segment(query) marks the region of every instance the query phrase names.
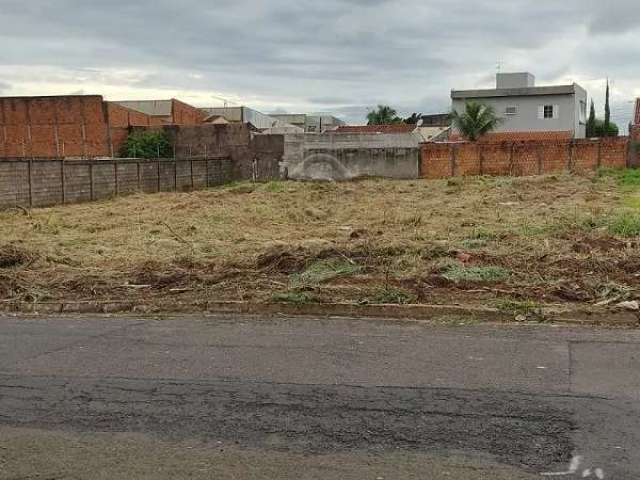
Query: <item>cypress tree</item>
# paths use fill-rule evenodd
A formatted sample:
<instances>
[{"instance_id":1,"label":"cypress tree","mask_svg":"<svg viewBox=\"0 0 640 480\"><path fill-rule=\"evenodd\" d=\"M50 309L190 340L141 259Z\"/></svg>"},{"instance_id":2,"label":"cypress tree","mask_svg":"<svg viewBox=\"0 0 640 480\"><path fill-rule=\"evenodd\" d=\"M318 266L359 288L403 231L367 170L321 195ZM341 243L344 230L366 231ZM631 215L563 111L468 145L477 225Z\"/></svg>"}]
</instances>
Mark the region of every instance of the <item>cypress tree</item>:
<instances>
[{"instance_id":1,"label":"cypress tree","mask_svg":"<svg viewBox=\"0 0 640 480\"><path fill-rule=\"evenodd\" d=\"M607 78L606 95L605 111L604 126L604 136L609 136L610 118L610 92L609 81Z\"/></svg>"},{"instance_id":2,"label":"cypress tree","mask_svg":"<svg viewBox=\"0 0 640 480\"><path fill-rule=\"evenodd\" d=\"M590 112L586 127L586 134L587 138L591 138L597 136L596 131L596 114L595 107L593 99L591 101Z\"/></svg>"}]
</instances>

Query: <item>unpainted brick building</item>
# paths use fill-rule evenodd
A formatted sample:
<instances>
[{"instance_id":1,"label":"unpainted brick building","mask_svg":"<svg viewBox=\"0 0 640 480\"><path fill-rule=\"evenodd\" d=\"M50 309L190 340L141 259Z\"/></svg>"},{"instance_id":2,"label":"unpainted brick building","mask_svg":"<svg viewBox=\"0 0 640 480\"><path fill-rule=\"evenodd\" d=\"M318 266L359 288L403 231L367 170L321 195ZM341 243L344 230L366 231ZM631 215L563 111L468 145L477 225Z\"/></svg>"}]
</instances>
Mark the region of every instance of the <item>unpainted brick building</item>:
<instances>
[{"instance_id":1,"label":"unpainted brick building","mask_svg":"<svg viewBox=\"0 0 640 480\"><path fill-rule=\"evenodd\" d=\"M147 114L112 102L105 102L101 95L71 95L65 96L21 97L0 97L0 158L89 158L112 157L117 155L131 128L136 127L173 124L190 125L201 123L202 117L199 110L176 100L171 100L171 115L169 119Z\"/></svg>"}]
</instances>

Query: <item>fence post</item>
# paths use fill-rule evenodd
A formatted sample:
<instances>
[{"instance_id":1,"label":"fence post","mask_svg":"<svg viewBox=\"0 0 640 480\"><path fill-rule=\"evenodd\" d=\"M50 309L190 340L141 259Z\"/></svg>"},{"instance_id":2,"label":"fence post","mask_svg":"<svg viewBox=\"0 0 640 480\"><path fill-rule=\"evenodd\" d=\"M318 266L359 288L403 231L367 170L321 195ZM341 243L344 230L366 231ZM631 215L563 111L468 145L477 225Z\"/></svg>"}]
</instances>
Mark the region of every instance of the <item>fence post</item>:
<instances>
[{"instance_id":1,"label":"fence post","mask_svg":"<svg viewBox=\"0 0 640 480\"><path fill-rule=\"evenodd\" d=\"M65 175L66 177L65 166L65 160L61 158L60 163L61 182L62 196L62 204L66 204L66 182Z\"/></svg>"},{"instance_id":2,"label":"fence post","mask_svg":"<svg viewBox=\"0 0 640 480\"><path fill-rule=\"evenodd\" d=\"M178 161L176 158L174 161L174 191L178 191L178 176L177 167Z\"/></svg>"},{"instance_id":3,"label":"fence post","mask_svg":"<svg viewBox=\"0 0 640 480\"><path fill-rule=\"evenodd\" d=\"M141 190L141 169L140 162L138 161L136 162L137 168L137 188L140 193Z\"/></svg>"},{"instance_id":4,"label":"fence post","mask_svg":"<svg viewBox=\"0 0 640 480\"><path fill-rule=\"evenodd\" d=\"M568 169L570 173L574 173L575 155L575 148L576 150L575 140L571 140L570 146Z\"/></svg>"},{"instance_id":5,"label":"fence post","mask_svg":"<svg viewBox=\"0 0 640 480\"><path fill-rule=\"evenodd\" d=\"M601 167L602 159L602 142L599 138L598 140L597 159L597 167L598 169Z\"/></svg>"},{"instance_id":6,"label":"fence post","mask_svg":"<svg viewBox=\"0 0 640 480\"><path fill-rule=\"evenodd\" d=\"M93 201L95 200L95 196L94 177L94 161L90 160L89 166L90 184L90 200Z\"/></svg>"},{"instance_id":7,"label":"fence post","mask_svg":"<svg viewBox=\"0 0 640 480\"><path fill-rule=\"evenodd\" d=\"M194 182L194 178L193 163L193 159L191 159L190 162L190 174L191 186L191 190L193 191L195 187Z\"/></svg>"},{"instance_id":8,"label":"fence post","mask_svg":"<svg viewBox=\"0 0 640 480\"><path fill-rule=\"evenodd\" d=\"M572 172L572 168L573 144L573 140L571 140L569 144L567 146L567 151L568 149L567 155L568 155L566 167L570 174Z\"/></svg>"},{"instance_id":9,"label":"fence post","mask_svg":"<svg viewBox=\"0 0 640 480\"><path fill-rule=\"evenodd\" d=\"M157 192L160 193L161 189L161 176L160 161L158 158L157 163Z\"/></svg>"},{"instance_id":10,"label":"fence post","mask_svg":"<svg viewBox=\"0 0 640 480\"><path fill-rule=\"evenodd\" d=\"M479 172L480 176L484 176L484 154L482 146L479 142L478 144L479 165Z\"/></svg>"},{"instance_id":11,"label":"fence post","mask_svg":"<svg viewBox=\"0 0 640 480\"><path fill-rule=\"evenodd\" d=\"M33 202L32 171L32 164L33 160L29 158L28 163L28 189L29 207L32 208L33 206Z\"/></svg>"},{"instance_id":12,"label":"fence post","mask_svg":"<svg viewBox=\"0 0 640 480\"><path fill-rule=\"evenodd\" d=\"M450 175L451 177L455 177L456 169L456 147L455 145L451 145L450 158Z\"/></svg>"},{"instance_id":13,"label":"fence post","mask_svg":"<svg viewBox=\"0 0 640 480\"><path fill-rule=\"evenodd\" d=\"M515 142L511 142L510 146L509 159L509 176L514 176L514 156Z\"/></svg>"},{"instance_id":14,"label":"fence post","mask_svg":"<svg viewBox=\"0 0 640 480\"><path fill-rule=\"evenodd\" d=\"M119 194L119 189L118 166L118 162L114 160L113 166L114 164L114 177L115 191L115 195L118 196Z\"/></svg>"},{"instance_id":15,"label":"fence post","mask_svg":"<svg viewBox=\"0 0 640 480\"><path fill-rule=\"evenodd\" d=\"M625 164L627 168L630 168L634 166L632 160L632 151L631 147L632 147L631 143L632 143L631 137L630 136L626 143L625 150L626 157L625 160Z\"/></svg>"},{"instance_id":16,"label":"fence post","mask_svg":"<svg viewBox=\"0 0 640 480\"><path fill-rule=\"evenodd\" d=\"M537 159L538 167L538 175L542 175L543 173L543 156L541 152L542 145L537 145L536 150Z\"/></svg>"},{"instance_id":17,"label":"fence post","mask_svg":"<svg viewBox=\"0 0 640 480\"><path fill-rule=\"evenodd\" d=\"M209 180L209 159L207 158L205 159L206 173L206 188L209 188L210 185Z\"/></svg>"}]
</instances>

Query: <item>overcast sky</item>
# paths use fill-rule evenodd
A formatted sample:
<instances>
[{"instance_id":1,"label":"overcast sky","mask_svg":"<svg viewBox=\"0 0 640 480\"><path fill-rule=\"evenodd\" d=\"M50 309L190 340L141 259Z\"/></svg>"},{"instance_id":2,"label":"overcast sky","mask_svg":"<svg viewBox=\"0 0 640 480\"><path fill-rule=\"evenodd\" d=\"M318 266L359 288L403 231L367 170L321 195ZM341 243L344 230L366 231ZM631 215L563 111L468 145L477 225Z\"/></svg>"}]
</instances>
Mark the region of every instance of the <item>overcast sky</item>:
<instances>
[{"instance_id":1,"label":"overcast sky","mask_svg":"<svg viewBox=\"0 0 640 480\"><path fill-rule=\"evenodd\" d=\"M603 107L605 78L611 77L613 114L620 123L630 121L633 97L640 96L640 0L438 0L115 0L103 1L71 0L0 0L0 95L102 94L108 100L176 97L198 106L220 106L225 98L230 105L243 104L262 111L315 112L333 112L353 123L362 123L367 110L379 103L389 104L404 114L415 112L432 113L450 110L450 89L492 88L498 63L502 71L530 71L536 75L538 85L579 82L593 96L600 111Z\"/></svg>"}]
</instances>

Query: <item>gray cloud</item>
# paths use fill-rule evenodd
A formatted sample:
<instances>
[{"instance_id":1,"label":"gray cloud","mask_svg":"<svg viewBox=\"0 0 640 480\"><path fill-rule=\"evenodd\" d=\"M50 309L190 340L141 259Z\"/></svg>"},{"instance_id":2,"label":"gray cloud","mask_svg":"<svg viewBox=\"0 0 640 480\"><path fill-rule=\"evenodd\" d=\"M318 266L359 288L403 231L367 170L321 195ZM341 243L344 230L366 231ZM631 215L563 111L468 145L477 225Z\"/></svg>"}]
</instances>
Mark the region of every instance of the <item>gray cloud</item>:
<instances>
[{"instance_id":1,"label":"gray cloud","mask_svg":"<svg viewBox=\"0 0 640 480\"><path fill-rule=\"evenodd\" d=\"M151 91L178 91L202 103L211 94L224 95L266 110L325 111L329 108L351 121L362 121L368 108L385 101L404 113L448 110L450 89L491 86L497 63L505 70L531 70L541 83L574 80L594 83L608 75L616 80L618 102L622 105L640 91L634 80L640 76L640 47L640 1L620 0L606 4L598 0L489 0L482 2L451 0L445 3L433 0L269 0L219 0L210 3L203 0L113 0L109 2L87 2L83 0L0 0L0 18L2 22L0 60L7 86L0 85L1 93L38 94L45 88L69 91L99 89L149 97ZM593 92L599 102L602 94L600 87Z\"/></svg>"}]
</instances>

